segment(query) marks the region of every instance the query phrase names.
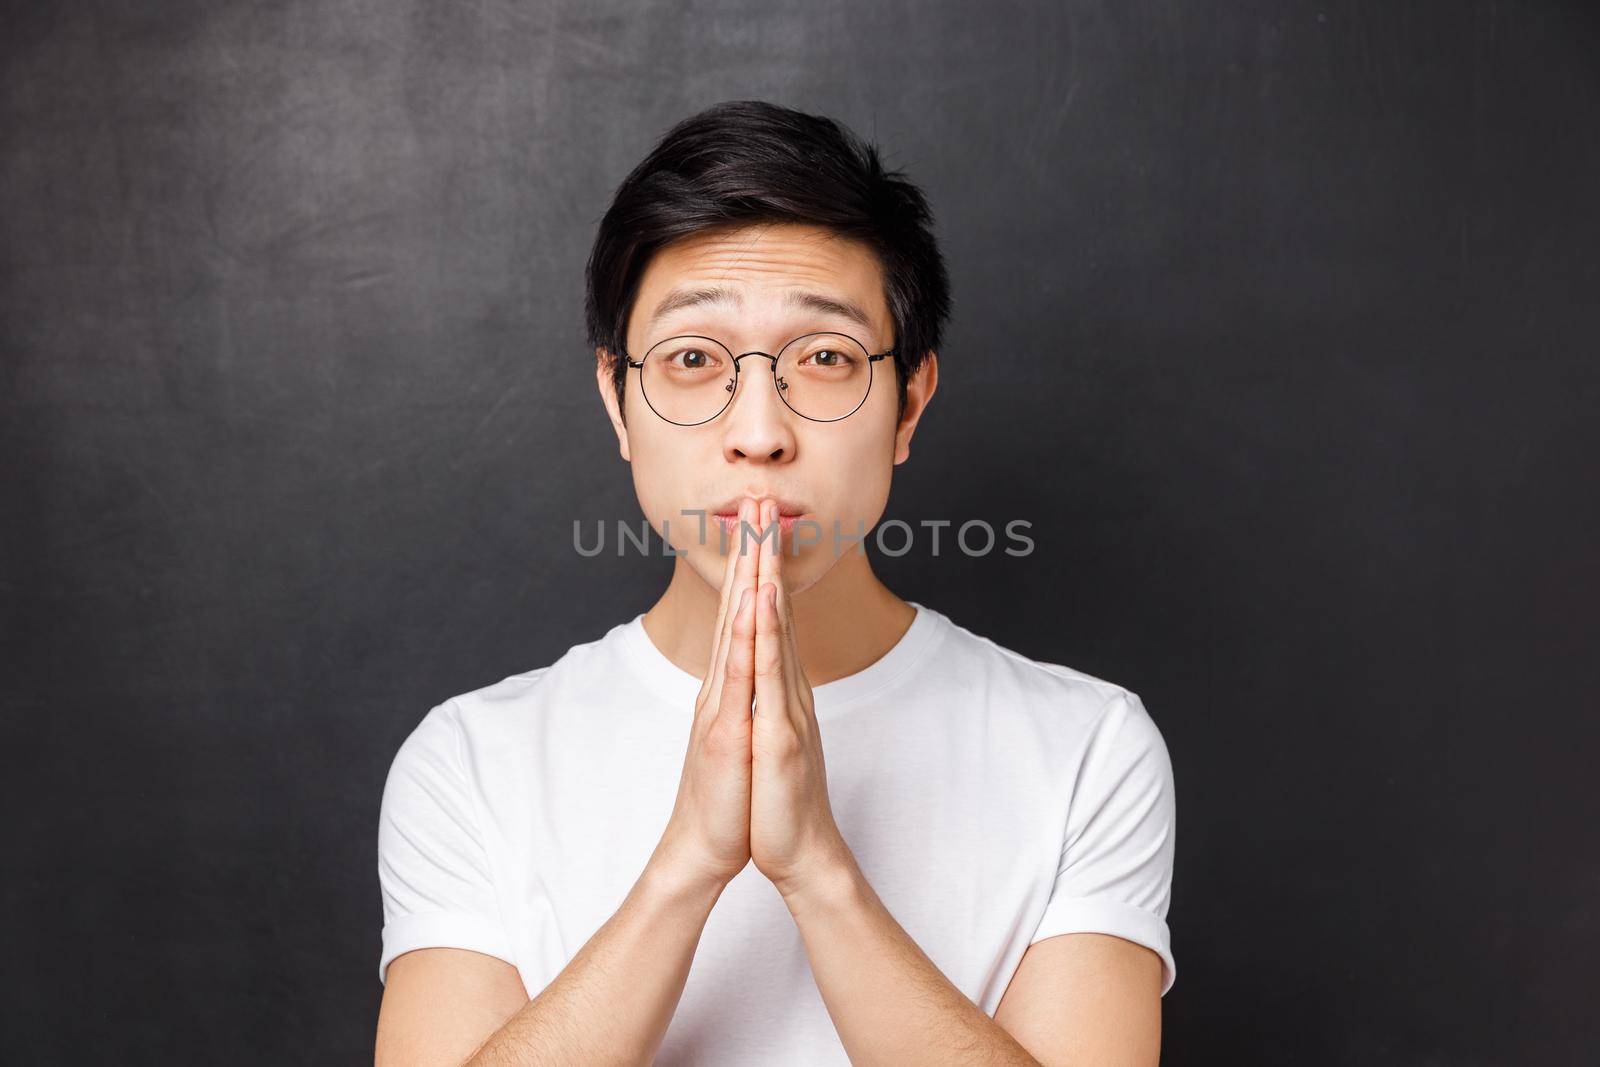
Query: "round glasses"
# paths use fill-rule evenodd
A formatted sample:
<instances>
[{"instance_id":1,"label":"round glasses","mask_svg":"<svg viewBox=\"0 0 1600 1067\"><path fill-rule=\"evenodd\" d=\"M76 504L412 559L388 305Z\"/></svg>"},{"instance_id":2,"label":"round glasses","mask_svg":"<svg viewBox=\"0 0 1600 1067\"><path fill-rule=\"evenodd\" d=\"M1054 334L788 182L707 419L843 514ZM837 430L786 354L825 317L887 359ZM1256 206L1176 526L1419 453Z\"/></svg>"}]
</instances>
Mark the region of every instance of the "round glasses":
<instances>
[{"instance_id":1,"label":"round glasses","mask_svg":"<svg viewBox=\"0 0 1600 1067\"><path fill-rule=\"evenodd\" d=\"M732 402L738 382L740 360L753 355L769 359L774 385L784 403L797 414L812 421L831 422L848 417L864 403L870 391L875 363L894 354L894 349L872 355L850 335L820 331L800 336L784 345L776 355L753 350L736 356L713 337L681 334L655 343L640 360L627 359L627 365L640 371L641 390L648 405L665 421L689 427L715 419Z\"/></svg>"}]
</instances>

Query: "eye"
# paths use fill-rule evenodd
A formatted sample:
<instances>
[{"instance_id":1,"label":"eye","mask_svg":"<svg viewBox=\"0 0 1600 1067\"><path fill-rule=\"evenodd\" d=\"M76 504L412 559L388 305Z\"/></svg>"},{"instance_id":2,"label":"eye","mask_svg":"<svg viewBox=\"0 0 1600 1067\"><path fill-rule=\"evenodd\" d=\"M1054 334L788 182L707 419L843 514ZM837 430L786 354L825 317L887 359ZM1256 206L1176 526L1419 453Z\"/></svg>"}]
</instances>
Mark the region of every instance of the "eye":
<instances>
[{"instance_id":1,"label":"eye","mask_svg":"<svg viewBox=\"0 0 1600 1067\"><path fill-rule=\"evenodd\" d=\"M836 349L829 349L823 348L813 353L807 357L821 367L836 367L845 366L853 362L851 358L846 352Z\"/></svg>"},{"instance_id":2,"label":"eye","mask_svg":"<svg viewBox=\"0 0 1600 1067\"><path fill-rule=\"evenodd\" d=\"M706 370L716 363L715 357L705 350L700 348L683 348L672 352L668 357L668 363L677 369L692 371Z\"/></svg>"}]
</instances>

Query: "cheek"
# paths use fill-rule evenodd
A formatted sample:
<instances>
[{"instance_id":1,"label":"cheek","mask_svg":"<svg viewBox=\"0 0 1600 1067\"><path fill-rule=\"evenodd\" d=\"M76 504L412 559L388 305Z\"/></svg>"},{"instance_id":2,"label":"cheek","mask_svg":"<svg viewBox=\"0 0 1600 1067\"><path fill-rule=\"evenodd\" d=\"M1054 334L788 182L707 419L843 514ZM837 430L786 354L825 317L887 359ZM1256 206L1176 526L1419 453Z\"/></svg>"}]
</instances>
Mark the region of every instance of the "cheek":
<instances>
[{"instance_id":1,"label":"cheek","mask_svg":"<svg viewBox=\"0 0 1600 1067\"><path fill-rule=\"evenodd\" d=\"M687 552L687 560L704 576L709 575L715 584L720 584L722 569L717 526L713 518L695 512L706 507L705 471L711 466L704 452L694 452L695 442L676 437L654 438L646 436L639 440L630 465L633 483L641 511L659 537L674 549Z\"/></svg>"},{"instance_id":2,"label":"cheek","mask_svg":"<svg viewBox=\"0 0 1600 1067\"><path fill-rule=\"evenodd\" d=\"M838 503L840 528L854 534L864 531L869 535L886 508L890 486L887 462L871 465L862 464L852 469L852 474Z\"/></svg>"},{"instance_id":3,"label":"cheek","mask_svg":"<svg viewBox=\"0 0 1600 1067\"><path fill-rule=\"evenodd\" d=\"M864 531L869 534L887 506L893 468L892 407L888 414L862 423L831 439L817 449L818 470L835 473L829 476L828 506L832 514L824 518L824 527L831 531L830 521L837 518L842 535Z\"/></svg>"},{"instance_id":4,"label":"cheek","mask_svg":"<svg viewBox=\"0 0 1600 1067\"><path fill-rule=\"evenodd\" d=\"M657 533L662 533L662 520L670 520L674 528L686 521L693 523L694 516L682 517L677 512L683 505L680 484L683 478L682 463L672 452L646 437L632 439L631 475L641 509ZM672 540L679 540L675 528Z\"/></svg>"}]
</instances>

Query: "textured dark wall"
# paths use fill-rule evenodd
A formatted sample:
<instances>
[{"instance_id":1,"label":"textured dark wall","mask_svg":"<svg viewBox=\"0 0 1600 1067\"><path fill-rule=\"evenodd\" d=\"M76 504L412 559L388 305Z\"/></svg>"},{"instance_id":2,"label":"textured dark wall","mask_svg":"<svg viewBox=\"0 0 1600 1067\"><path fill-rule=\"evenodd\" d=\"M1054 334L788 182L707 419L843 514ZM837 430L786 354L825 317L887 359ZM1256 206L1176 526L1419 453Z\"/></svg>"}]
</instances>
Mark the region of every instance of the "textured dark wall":
<instances>
[{"instance_id":1,"label":"textured dark wall","mask_svg":"<svg viewBox=\"0 0 1600 1067\"><path fill-rule=\"evenodd\" d=\"M1174 754L1180 814L1172 922L1181 978L1166 1002L1167 1063L1576 1064L1592 1054L1597 912L1597 545L1600 19L1590 5L1439 2L714 3L690 18L676 3L207 3L6 4L0 178L5 870L0 1058L11 1063L354 1063L369 1060L379 994L375 815L396 746L434 702L550 660L649 605L668 572L663 559L576 556L570 521L639 516L582 344L580 268L614 184L669 124L713 101L756 96L836 116L878 141L933 197L958 303L934 405L896 482L891 516L1032 520L1039 555L883 559L891 586L1028 655L1077 667L1140 691Z\"/></svg>"}]
</instances>

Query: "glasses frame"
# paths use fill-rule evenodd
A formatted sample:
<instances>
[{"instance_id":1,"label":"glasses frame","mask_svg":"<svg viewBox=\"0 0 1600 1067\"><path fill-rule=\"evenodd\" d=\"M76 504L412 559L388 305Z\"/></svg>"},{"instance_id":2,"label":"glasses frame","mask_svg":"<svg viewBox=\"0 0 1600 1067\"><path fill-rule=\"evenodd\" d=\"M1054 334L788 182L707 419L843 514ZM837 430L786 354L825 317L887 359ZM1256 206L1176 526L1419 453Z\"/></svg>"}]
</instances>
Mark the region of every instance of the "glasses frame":
<instances>
[{"instance_id":1,"label":"glasses frame","mask_svg":"<svg viewBox=\"0 0 1600 1067\"><path fill-rule=\"evenodd\" d=\"M677 334L655 342L638 361L628 356L625 350L621 353L628 367L642 369L651 352L670 341L686 339L706 340L714 344L728 354L734 366L731 388L727 388L727 399L715 414L697 422L685 423L670 419L660 413L650 401L641 377L641 394L656 415L671 424L686 427L699 426L714 420L726 411L737 394L741 361L748 356L760 356L768 358L774 390L786 407L797 415L810 421L824 423L841 421L858 411L870 395L874 375L873 364L898 353L895 347L874 355L858 340L837 330L809 331L786 342L775 354L754 350L734 355L730 348L715 338L705 335ZM846 414L830 419L818 419L800 412L790 404L779 384L776 369L783 352L798 342L819 335L839 336L849 340L865 353L869 372L868 384L860 402Z\"/></svg>"}]
</instances>

